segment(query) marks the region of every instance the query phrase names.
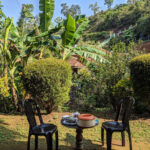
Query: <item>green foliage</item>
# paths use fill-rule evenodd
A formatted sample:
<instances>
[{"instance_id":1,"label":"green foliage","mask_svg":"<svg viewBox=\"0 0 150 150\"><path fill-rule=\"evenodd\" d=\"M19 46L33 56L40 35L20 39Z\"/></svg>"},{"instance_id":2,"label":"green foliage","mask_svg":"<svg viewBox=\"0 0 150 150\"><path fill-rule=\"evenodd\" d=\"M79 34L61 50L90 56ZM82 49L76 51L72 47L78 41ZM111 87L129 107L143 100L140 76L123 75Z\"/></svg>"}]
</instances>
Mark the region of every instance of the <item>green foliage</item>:
<instances>
[{"instance_id":1,"label":"green foliage","mask_svg":"<svg viewBox=\"0 0 150 150\"><path fill-rule=\"evenodd\" d=\"M130 26L133 26L135 30L134 31L134 38L135 36L138 40L140 37L141 36L146 36L150 35L149 19L150 13L149 4L147 4L147 1L143 0L145 1L140 0L142 1L137 1L135 5L129 5L125 4L117 5L114 9L110 9L104 12L104 11L99 12L96 16L94 16L90 17L90 26L88 27L86 32L89 33L105 31L109 31L111 30L115 32L115 33L123 30L127 30L125 28L129 29ZM127 36L126 35L127 40L129 41ZM132 38L130 37L129 37L130 39Z\"/></svg>"},{"instance_id":2,"label":"green foliage","mask_svg":"<svg viewBox=\"0 0 150 150\"><path fill-rule=\"evenodd\" d=\"M73 84L72 89L70 93L71 101L70 100L71 104L70 107L75 109L79 111L80 110L89 111L87 110L91 108L95 109L96 103L96 96L97 90L96 81L92 76L88 69L84 68L79 71L78 74L74 74L73 77Z\"/></svg>"},{"instance_id":3,"label":"green foliage","mask_svg":"<svg viewBox=\"0 0 150 150\"><path fill-rule=\"evenodd\" d=\"M110 34L111 33L107 31L104 31L100 32L86 33L84 36L83 34L84 40L95 40L93 41L103 40L108 38Z\"/></svg>"},{"instance_id":4,"label":"green foliage","mask_svg":"<svg viewBox=\"0 0 150 150\"><path fill-rule=\"evenodd\" d=\"M2 2L0 0L0 21L3 17L6 18L6 17L2 10L3 5L1 4Z\"/></svg>"},{"instance_id":5,"label":"green foliage","mask_svg":"<svg viewBox=\"0 0 150 150\"><path fill-rule=\"evenodd\" d=\"M88 61L89 58L92 59L97 62L103 62L103 63L107 61L105 58L105 57L107 54L101 50L89 47L78 47L73 49L73 54L77 55L83 58Z\"/></svg>"},{"instance_id":6,"label":"green foliage","mask_svg":"<svg viewBox=\"0 0 150 150\"><path fill-rule=\"evenodd\" d=\"M22 4L22 9L20 15L20 17L17 23L18 27L18 30L21 35L25 34L26 33L31 32L32 29L33 31L33 25L32 23L33 19L32 21L33 17L32 13L33 11L33 5L31 4Z\"/></svg>"},{"instance_id":7,"label":"green foliage","mask_svg":"<svg viewBox=\"0 0 150 150\"><path fill-rule=\"evenodd\" d=\"M139 55L139 53L137 49L137 45L134 45L136 44L132 42L127 46L125 43L121 42L117 44L112 46L112 48L111 55L109 55L105 57L108 61L109 62L98 64L97 64L93 67L92 65L91 68L92 72L95 72L98 84L101 85L100 90L100 96L104 103L109 101L114 107L114 110L116 105L115 101L115 97L113 95L113 87L123 78L129 75L130 70L129 69L129 61L134 57L137 55Z\"/></svg>"},{"instance_id":8,"label":"green foliage","mask_svg":"<svg viewBox=\"0 0 150 150\"><path fill-rule=\"evenodd\" d=\"M89 21L85 16L83 19L82 17L82 21L80 18L80 23L81 22L78 27L74 34L74 35L70 43L72 45L76 44L81 36L83 32L87 26L89 22ZM77 21L78 23L79 21L79 20Z\"/></svg>"},{"instance_id":9,"label":"green foliage","mask_svg":"<svg viewBox=\"0 0 150 150\"><path fill-rule=\"evenodd\" d=\"M94 13L95 16L99 11L100 7L99 7L97 2L93 3L95 4L90 4L89 7Z\"/></svg>"},{"instance_id":10,"label":"green foliage","mask_svg":"<svg viewBox=\"0 0 150 150\"><path fill-rule=\"evenodd\" d=\"M72 40L73 39L76 28L75 20L70 16L72 15L68 15L67 22L65 26L65 30L63 34L62 33L62 37L63 41L62 40L63 44L64 45L68 45Z\"/></svg>"},{"instance_id":11,"label":"green foliage","mask_svg":"<svg viewBox=\"0 0 150 150\"><path fill-rule=\"evenodd\" d=\"M122 98L129 97L127 96L132 96L133 95L133 91L131 82L129 78L124 78L120 80L119 80L117 84L115 86L114 85L112 89L113 97L114 95L116 99L120 100Z\"/></svg>"},{"instance_id":12,"label":"green foliage","mask_svg":"<svg viewBox=\"0 0 150 150\"><path fill-rule=\"evenodd\" d=\"M68 7L67 3L63 3L61 4L62 10L61 8L61 12L66 18L69 14L70 15L75 18L77 16L81 14L81 9L79 5L73 5L75 4L71 5L70 9L69 6Z\"/></svg>"},{"instance_id":13,"label":"green foliage","mask_svg":"<svg viewBox=\"0 0 150 150\"><path fill-rule=\"evenodd\" d=\"M146 35L150 34L150 16L148 15L145 16L141 18L137 21L137 27L135 32L137 36L137 37L144 36L148 36Z\"/></svg>"},{"instance_id":14,"label":"green foliage","mask_svg":"<svg viewBox=\"0 0 150 150\"><path fill-rule=\"evenodd\" d=\"M5 85L4 78L0 78L0 99L1 99L5 98L9 96L9 94L5 87Z\"/></svg>"},{"instance_id":15,"label":"green foliage","mask_svg":"<svg viewBox=\"0 0 150 150\"><path fill-rule=\"evenodd\" d=\"M5 84L5 79L4 78L0 78L0 104L1 108L0 106L0 112L4 112L7 113L11 111L13 110L11 109L14 109L10 98L11 96L11 95L7 90Z\"/></svg>"},{"instance_id":16,"label":"green foliage","mask_svg":"<svg viewBox=\"0 0 150 150\"><path fill-rule=\"evenodd\" d=\"M150 111L150 54L143 54L145 55L141 55L136 57L132 59L130 63L131 75L131 80L133 85L134 91L138 97L139 96L142 99L140 100L144 100L147 105L147 107Z\"/></svg>"},{"instance_id":17,"label":"green foliage","mask_svg":"<svg viewBox=\"0 0 150 150\"><path fill-rule=\"evenodd\" d=\"M107 5L108 9L110 9L114 0L105 0L105 5Z\"/></svg>"},{"instance_id":18,"label":"green foliage","mask_svg":"<svg viewBox=\"0 0 150 150\"><path fill-rule=\"evenodd\" d=\"M27 92L30 93L32 97L36 99L40 102L42 101L42 103L49 103L50 107L51 108L46 108L50 110L51 112L55 105L56 106L60 106L67 102L69 99L69 93L71 84L72 72L70 65L64 61L53 58L51 58L47 59L39 60L35 62L30 64L25 67L24 71L23 80L24 86Z\"/></svg>"},{"instance_id":19,"label":"green foliage","mask_svg":"<svg viewBox=\"0 0 150 150\"><path fill-rule=\"evenodd\" d=\"M51 22L52 16L53 18L55 4L55 0L40 0L39 4L39 8L41 12L40 15L40 28L42 32L47 31L49 28Z\"/></svg>"}]
</instances>

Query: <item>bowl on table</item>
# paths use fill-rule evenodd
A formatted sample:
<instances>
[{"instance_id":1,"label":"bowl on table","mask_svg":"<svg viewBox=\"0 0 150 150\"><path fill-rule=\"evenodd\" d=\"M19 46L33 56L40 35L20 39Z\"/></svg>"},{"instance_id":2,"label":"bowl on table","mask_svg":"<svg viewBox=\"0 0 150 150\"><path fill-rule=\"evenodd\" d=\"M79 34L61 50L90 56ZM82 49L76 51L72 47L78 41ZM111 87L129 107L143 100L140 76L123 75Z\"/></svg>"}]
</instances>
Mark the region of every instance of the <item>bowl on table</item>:
<instances>
[{"instance_id":1,"label":"bowl on table","mask_svg":"<svg viewBox=\"0 0 150 150\"><path fill-rule=\"evenodd\" d=\"M63 124L68 125L76 125L77 121L77 119L73 117L70 116L70 115L66 115L62 117L62 120Z\"/></svg>"},{"instance_id":2,"label":"bowl on table","mask_svg":"<svg viewBox=\"0 0 150 150\"><path fill-rule=\"evenodd\" d=\"M95 116L94 116L90 114L82 114L78 116L77 126L78 125L80 127L86 127L84 128L88 127L92 127L95 126L96 123Z\"/></svg>"}]
</instances>

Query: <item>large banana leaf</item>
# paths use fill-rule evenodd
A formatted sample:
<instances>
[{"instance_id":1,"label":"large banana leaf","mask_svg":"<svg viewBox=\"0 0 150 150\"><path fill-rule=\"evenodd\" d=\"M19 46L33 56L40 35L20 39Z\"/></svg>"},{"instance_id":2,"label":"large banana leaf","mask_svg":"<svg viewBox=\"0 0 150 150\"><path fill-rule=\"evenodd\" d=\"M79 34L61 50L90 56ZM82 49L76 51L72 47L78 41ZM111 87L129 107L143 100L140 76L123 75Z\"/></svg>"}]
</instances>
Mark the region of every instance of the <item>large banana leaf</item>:
<instances>
[{"instance_id":1,"label":"large banana leaf","mask_svg":"<svg viewBox=\"0 0 150 150\"><path fill-rule=\"evenodd\" d=\"M81 36L83 32L87 26L89 22L89 20L85 18L83 19L82 20L82 21L78 28L75 32L73 38L70 43L72 45L76 44L76 43Z\"/></svg>"},{"instance_id":2,"label":"large banana leaf","mask_svg":"<svg viewBox=\"0 0 150 150\"><path fill-rule=\"evenodd\" d=\"M76 28L76 25L75 20L70 16L72 15L68 15L67 22L65 26L65 30L63 34L62 35L62 42L64 46L66 45L70 45L69 44L72 40L73 39Z\"/></svg>"},{"instance_id":3,"label":"large banana leaf","mask_svg":"<svg viewBox=\"0 0 150 150\"><path fill-rule=\"evenodd\" d=\"M10 29L10 32L14 39L15 38L19 38L19 34L18 30L15 26L13 23Z\"/></svg>"},{"instance_id":4,"label":"large banana leaf","mask_svg":"<svg viewBox=\"0 0 150 150\"><path fill-rule=\"evenodd\" d=\"M54 28L50 30L44 32L37 36L32 37L28 36L27 37L26 41L31 42L37 41L36 40L36 39L47 36L51 36L50 35L55 33L59 31L62 27L64 25L60 24L62 25L57 26Z\"/></svg>"},{"instance_id":5,"label":"large banana leaf","mask_svg":"<svg viewBox=\"0 0 150 150\"><path fill-rule=\"evenodd\" d=\"M71 52L72 50L72 55L77 55L87 60L90 58L90 59L95 61L98 62L104 63L108 61L105 59L105 57L107 54L102 51L99 50L94 48L86 47L78 47L74 48L70 46L66 48L70 49Z\"/></svg>"},{"instance_id":6,"label":"large banana leaf","mask_svg":"<svg viewBox=\"0 0 150 150\"><path fill-rule=\"evenodd\" d=\"M55 0L40 0L39 4L39 8L41 12L40 15L40 28L42 32L47 31L51 22L52 16L53 18L55 4Z\"/></svg>"},{"instance_id":7,"label":"large banana leaf","mask_svg":"<svg viewBox=\"0 0 150 150\"><path fill-rule=\"evenodd\" d=\"M13 23L13 17L12 19L8 18L5 20L5 21L7 25L6 29L5 30L4 41L3 52L6 57L6 58L10 59L11 57L11 55L8 49L7 48L7 42L10 30L11 27Z\"/></svg>"}]
</instances>

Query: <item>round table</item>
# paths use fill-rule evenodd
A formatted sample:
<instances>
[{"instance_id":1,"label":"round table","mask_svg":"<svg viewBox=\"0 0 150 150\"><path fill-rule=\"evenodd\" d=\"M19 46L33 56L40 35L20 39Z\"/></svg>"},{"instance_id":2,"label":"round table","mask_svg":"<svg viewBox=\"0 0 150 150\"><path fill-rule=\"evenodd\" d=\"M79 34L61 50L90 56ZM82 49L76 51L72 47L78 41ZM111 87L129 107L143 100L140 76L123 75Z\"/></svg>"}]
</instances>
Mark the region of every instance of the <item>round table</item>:
<instances>
[{"instance_id":1,"label":"round table","mask_svg":"<svg viewBox=\"0 0 150 150\"><path fill-rule=\"evenodd\" d=\"M64 121L62 118L61 123L62 125L66 127L76 129L76 148L74 149L79 150L83 150L83 137L82 132L83 134L83 129L93 128L94 127L98 125L99 123L98 119L96 119L95 126L89 127L80 127L76 125L67 125L62 122Z\"/></svg>"}]
</instances>

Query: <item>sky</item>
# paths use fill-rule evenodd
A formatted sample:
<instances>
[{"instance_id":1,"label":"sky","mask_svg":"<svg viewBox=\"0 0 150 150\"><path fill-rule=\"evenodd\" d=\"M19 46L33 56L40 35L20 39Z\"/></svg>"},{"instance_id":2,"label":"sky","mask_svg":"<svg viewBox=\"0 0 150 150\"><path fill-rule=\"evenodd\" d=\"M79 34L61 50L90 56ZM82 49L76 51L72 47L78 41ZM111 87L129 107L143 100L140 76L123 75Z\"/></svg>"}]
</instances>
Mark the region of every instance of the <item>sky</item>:
<instances>
[{"instance_id":1,"label":"sky","mask_svg":"<svg viewBox=\"0 0 150 150\"><path fill-rule=\"evenodd\" d=\"M39 13L39 0L1 0L2 2L3 7L2 9L6 16L13 17L14 17L14 23L16 24L17 21L20 15L22 4L33 4L34 8L34 12L33 13L34 15L38 15ZM80 5L81 9L81 14L87 14L85 15L89 16L93 15L93 12L89 9L89 5L91 4L95 4L93 3L98 2L98 4L101 10L106 10L107 8L104 4L104 0L55 0L55 10L54 15L52 21L59 16L59 17L63 17L63 16L60 11L61 11L61 6L59 6L63 3L67 3L68 6L71 6L72 4L76 4ZM127 3L125 2L128 0L114 0L113 7L117 4Z\"/></svg>"}]
</instances>

